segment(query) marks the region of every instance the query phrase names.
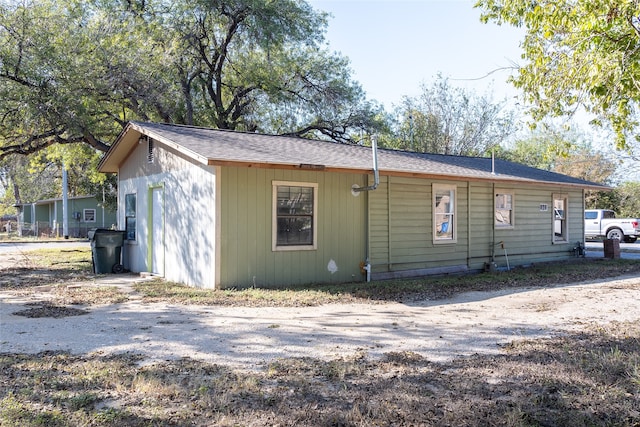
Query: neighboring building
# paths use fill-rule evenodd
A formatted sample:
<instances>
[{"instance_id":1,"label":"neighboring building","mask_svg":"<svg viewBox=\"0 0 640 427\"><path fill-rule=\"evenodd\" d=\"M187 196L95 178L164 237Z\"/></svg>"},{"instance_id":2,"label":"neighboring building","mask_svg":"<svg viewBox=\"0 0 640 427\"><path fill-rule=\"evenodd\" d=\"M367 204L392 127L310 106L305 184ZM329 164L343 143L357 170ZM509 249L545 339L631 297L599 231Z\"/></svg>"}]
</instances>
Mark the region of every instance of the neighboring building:
<instances>
[{"instance_id":1,"label":"neighboring building","mask_svg":"<svg viewBox=\"0 0 640 427\"><path fill-rule=\"evenodd\" d=\"M373 186L372 148L355 145L175 125L131 122L126 126L98 167L104 173L118 173L119 228L128 230L123 264L134 272L153 272L175 282L213 288L258 286L273 287L295 284L364 281L368 265L371 279L380 279L451 272L480 271L495 264L506 266L505 251L511 266L575 257L575 244L584 242L584 190L608 188L594 183L501 160L384 150L378 150L379 186L368 191L354 191L358 187Z\"/></svg>"},{"instance_id":2,"label":"neighboring building","mask_svg":"<svg viewBox=\"0 0 640 427\"><path fill-rule=\"evenodd\" d=\"M15 205L18 210L18 233L22 236L53 237L63 237L63 198L57 198L37 201L33 203L25 203ZM117 219L116 212L103 208L95 196L68 197L68 227L69 237L80 238L87 237L88 230L99 228L110 228L116 225Z\"/></svg>"}]
</instances>

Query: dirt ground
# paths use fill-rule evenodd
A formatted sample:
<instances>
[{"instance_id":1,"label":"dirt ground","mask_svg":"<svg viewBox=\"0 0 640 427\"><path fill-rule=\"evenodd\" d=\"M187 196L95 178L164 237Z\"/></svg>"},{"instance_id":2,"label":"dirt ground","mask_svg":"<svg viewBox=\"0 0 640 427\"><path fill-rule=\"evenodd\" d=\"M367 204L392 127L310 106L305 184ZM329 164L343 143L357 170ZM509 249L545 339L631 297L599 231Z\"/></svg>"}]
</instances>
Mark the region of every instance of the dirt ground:
<instances>
[{"instance_id":1,"label":"dirt ground","mask_svg":"<svg viewBox=\"0 0 640 427\"><path fill-rule=\"evenodd\" d=\"M133 287L142 278L129 275L95 276L89 272L86 253L67 248L63 263L56 252L45 262L32 255L0 252L0 426L186 426L385 426L529 426L640 425L640 368L640 265L633 263L606 263L606 270L587 259L576 268L536 269L522 281L508 275L489 276L468 289L457 276L448 292L418 292L410 298L377 299L367 302L353 297L311 306L296 304L218 304L198 305L192 295L184 299L151 299L138 293L162 285L153 281Z\"/></svg>"},{"instance_id":2,"label":"dirt ground","mask_svg":"<svg viewBox=\"0 0 640 427\"><path fill-rule=\"evenodd\" d=\"M58 316L38 317L38 310L47 310L46 302L50 299L46 287L27 294L9 291L0 292L0 352L33 354L45 351L67 351L73 354L97 354L140 353L149 362L186 358L258 370L277 358L310 357L324 360L358 354L375 360L390 352L412 351L433 362L451 361L457 357L475 354L498 354L503 346L515 340L557 336L593 325L640 320L640 277L630 277L541 288L509 289L490 292L468 292L449 299L411 303L333 304L310 307L231 307L176 305L164 303L143 303L130 286L139 277L118 275L105 277L72 286L117 286L129 294L129 300L123 303L67 307L69 311Z\"/></svg>"}]
</instances>

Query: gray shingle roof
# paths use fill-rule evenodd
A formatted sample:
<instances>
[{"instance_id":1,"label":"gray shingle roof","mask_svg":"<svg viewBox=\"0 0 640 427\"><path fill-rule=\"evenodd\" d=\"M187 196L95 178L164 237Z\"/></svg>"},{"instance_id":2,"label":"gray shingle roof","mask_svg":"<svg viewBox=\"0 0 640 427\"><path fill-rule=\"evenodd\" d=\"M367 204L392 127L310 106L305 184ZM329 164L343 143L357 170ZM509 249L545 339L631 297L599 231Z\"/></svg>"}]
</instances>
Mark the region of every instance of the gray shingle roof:
<instances>
[{"instance_id":1,"label":"gray shingle roof","mask_svg":"<svg viewBox=\"0 0 640 427\"><path fill-rule=\"evenodd\" d=\"M289 166L312 165L329 169L342 169L367 172L372 170L371 148L362 146L291 137L258 134L167 124L131 122L113 146L112 150L117 149L118 143L130 128L147 135L161 142L173 144L181 148L185 152L201 159L207 159L210 163L223 162L253 163ZM497 182L512 181L560 184L595 189L607 189L604 185L499 159L495 160L495 174L492 174L492 159L486 158L419 153L385 149L378 149L378 166L381 174L405 174L448 177L448 178L489 180Z\"/></svg>"}]
</instances>

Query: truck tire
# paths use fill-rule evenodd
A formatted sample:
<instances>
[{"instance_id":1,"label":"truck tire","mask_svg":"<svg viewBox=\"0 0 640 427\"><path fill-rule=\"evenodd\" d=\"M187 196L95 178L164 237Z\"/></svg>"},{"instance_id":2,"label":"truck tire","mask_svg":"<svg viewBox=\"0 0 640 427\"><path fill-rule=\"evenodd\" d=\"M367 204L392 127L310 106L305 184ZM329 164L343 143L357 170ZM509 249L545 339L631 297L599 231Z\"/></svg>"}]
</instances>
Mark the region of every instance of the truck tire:
<instances>
[{"instance_id":1,"label":"truck tire","mask_svg":"<svg viewBox=\"0 0 640 427\"><path fill-rule=\"evenodd\" d=\"M624 238L624 242L627 243L635 243L637 241L637 237L635 236L625 236Z\"/></svg>"},{"instance_id":2,"label":"truck tire","mask_svg":"<svg viewBox=\"0 0 640 427\"><path fill-rule=\"evenodd\" d=\"M607 231L606 238L609 239L617 239L621 241L624 239L624 235L621 229L617 228L611 228L611 229Z\"/></svg>"}]
</instances>

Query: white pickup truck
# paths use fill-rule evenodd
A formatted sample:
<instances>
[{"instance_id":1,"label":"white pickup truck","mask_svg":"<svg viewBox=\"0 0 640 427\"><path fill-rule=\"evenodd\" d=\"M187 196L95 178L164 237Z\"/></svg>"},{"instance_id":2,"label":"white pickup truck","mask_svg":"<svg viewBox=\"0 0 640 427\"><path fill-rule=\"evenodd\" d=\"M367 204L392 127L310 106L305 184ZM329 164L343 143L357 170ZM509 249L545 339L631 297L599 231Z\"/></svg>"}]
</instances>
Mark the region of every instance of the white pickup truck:
<instances>
[{"instance_id":1,"label":"white pickup truck","mask_svg":"<svg viewBox=\"0 0 640 427\"><path fill-rule=\"evenodd\" d=\"M615 211L598 209L592 210L585 210L585 238L599 238L604 237L608 239L617 239L629 243L634 243L640 235L640 219L632 218L616 218Z\"/></svg>"}]
</instances>

